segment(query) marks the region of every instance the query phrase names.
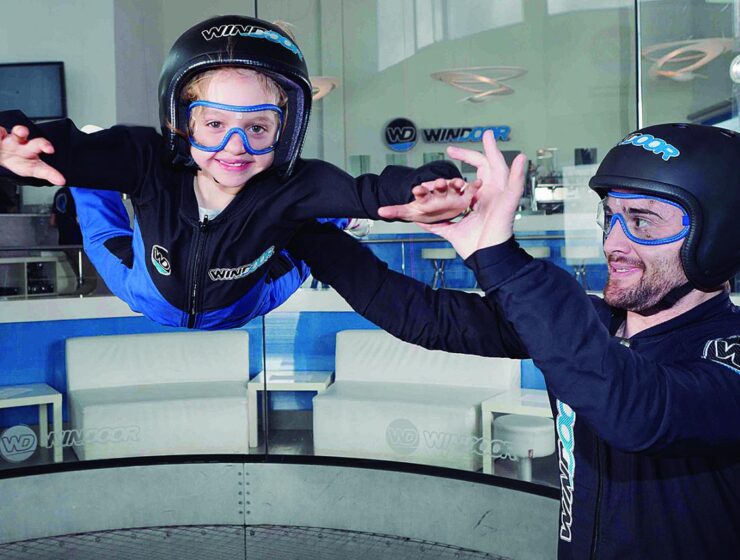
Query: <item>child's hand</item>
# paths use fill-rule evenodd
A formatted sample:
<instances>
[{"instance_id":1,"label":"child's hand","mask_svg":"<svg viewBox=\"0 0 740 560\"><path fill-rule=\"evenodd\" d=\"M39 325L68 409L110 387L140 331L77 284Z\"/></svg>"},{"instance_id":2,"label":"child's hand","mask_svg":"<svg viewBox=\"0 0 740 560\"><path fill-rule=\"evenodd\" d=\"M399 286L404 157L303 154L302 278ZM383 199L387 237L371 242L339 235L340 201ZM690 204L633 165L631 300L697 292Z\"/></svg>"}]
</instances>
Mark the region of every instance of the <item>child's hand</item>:
<instances>
[{"instance_id":1,"label":"child's hand","mask_svg":"<svg viewBox=\"0 0 740 560\"><path fill-rule=\"evenodd\" d=\"M41 154L54 154L53 145L47 140L43 138L38 138L28 141L29 131L26 126L15 126L9 134L5 128L0 127L0 165L15 174L24 177L32 177L44 180L54 185L64 185L66 181L62 174L39 158Z\"/></svg>"},{"instance_id":2,"label":"child's hand","mask_svg":"<svg viewBox=\"0 0 740 560\"><path fill-rule=\"evenodd\" d=\"M385 219L425 223L433 223L453 219L469 209L481 184L479 179L470 184L459 178L451 179L444 179L440 178L417 186L412 189L415 200L405 205L387 206L379 209L379 215Z\"/></svg>"}]
</instances>

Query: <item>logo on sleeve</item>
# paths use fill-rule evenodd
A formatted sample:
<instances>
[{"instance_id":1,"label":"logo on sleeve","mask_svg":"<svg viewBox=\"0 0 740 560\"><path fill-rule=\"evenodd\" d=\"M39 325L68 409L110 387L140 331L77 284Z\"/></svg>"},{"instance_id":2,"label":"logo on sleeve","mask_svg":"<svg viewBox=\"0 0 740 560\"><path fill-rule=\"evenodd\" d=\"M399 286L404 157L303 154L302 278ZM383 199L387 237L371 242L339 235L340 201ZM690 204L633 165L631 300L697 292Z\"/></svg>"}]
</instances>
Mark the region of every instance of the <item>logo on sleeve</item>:
<instances>
[{"instance_id":1,"label":"logo on sleeve","mask_svg":"<svg viewBox=\"0 0 740 560\"><path fill-rule=\"evenodd\" d=\"M159 273L166 276L169 276L171 272L171 266L168 257L168 250L158 245L153 245L151 253L151 262Z\"/></svg>"},{"instance_id":2,"label":"logo on sleeve","mask_svg":"<svg viewBox=\"0 0 740 560\"><path fill-rule=\"evenodd\" d=\"M561 520L559 538L564 541L572 542L573 505L575 482L576 461L575 454L575 435L574 426L576 422L576 414L570 406L558 400L557 407L556 431L558 437L559 459L561 490Z\"/></svg>"},{"instance_id":3,"label":"logo on sleeve","mask_svg":"<svg viewBox=\"0 0 740 560\"><path fill-rule=\"evenodd\" d=\"M721 339L717 339L707 342L704 348L703 358L710 360L728 367L736 373L740 374L740 335L736 335Z\"/></svg>"}]
</instances>

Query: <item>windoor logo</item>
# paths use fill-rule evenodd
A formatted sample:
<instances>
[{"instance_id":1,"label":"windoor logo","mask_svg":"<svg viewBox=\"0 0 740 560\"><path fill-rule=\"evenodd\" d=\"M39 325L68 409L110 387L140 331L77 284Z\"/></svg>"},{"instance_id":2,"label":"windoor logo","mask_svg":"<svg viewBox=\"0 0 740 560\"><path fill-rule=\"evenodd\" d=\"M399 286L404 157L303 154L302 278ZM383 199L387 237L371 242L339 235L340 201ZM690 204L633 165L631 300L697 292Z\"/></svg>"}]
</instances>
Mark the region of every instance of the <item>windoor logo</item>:
<instances>
[{"instance_id":1,"label":"windoor logo","mask_svg":"<svg viewBox=\"0 0 740 560\"><path fill-rule=\"evenodd\" d=\"M566 404L558 400L557 405L558 414L557 419L557 427L561 490L561 524L559 534L560 539L568 542L572 541L573 504L575 468L576 467L575 454L574 426L576 421L576 413Z\"/></svg>"},{"instance_id":2,"label":"windoor logo","mask_svg":"<svg viewBox=\"0 0 740 560\"><path fill-rule=\"evenodd\" d=\"M406 152L412 149L417 141L417 129L413 122L404 118L397 118L388 123L385 130L385 139L386 143L391 150L398 152Z\"/></svg>"},{"instance_id":3,"label":"windoor logo","mask_svg":"<svg viewBox=\"0 0 740 560\"><path fill-rule=\"evenodd\" d=\"M620 143L620 145L627 145L629 144L640 147L661 157L665 162L672 158L680 156L680 151L674 146L660 138L656 138L649 134L631 134Z\"/></svg>"},{"instance_id":4,"label":"windoor logo","mask_svg":"<svg viewBox=\"0 0 740 560\"><path fill-rule=\"evenodd\" d=\"M208 41L218 38L236 36L249 37L263 39L276 43L285 48L303 60L302 54L296 45L288 38L275 31L252 25L232 24L226 24L203 30L201 33L204 39Z\"/></svg>"},{"instance_id":5,"label":"windoor logo","mask_svg":"<svg viewBox=\"0 0 740 560\"><path fill-rule=\"evenodd\" d=\"M13 462L21 462L29 458L36 450L38 443L38 439L34 431L27 426L21 425L16 425L4 431L0 437L0 455L8 461Z\"/></svg>"},{"instance_id":6,"label":"windoor logo","mask_svg":"<svg viewBox=\"0 0 740 560\"><path fill-rule=\"evenodd\" d=\"M208 271L209 276L212 281L219 281L234 280L246 277L251 274L269 260L273 256L275 249L273 245L259 257L251 263L234 268L215 268Z\"/></svg>"}]
</instances>

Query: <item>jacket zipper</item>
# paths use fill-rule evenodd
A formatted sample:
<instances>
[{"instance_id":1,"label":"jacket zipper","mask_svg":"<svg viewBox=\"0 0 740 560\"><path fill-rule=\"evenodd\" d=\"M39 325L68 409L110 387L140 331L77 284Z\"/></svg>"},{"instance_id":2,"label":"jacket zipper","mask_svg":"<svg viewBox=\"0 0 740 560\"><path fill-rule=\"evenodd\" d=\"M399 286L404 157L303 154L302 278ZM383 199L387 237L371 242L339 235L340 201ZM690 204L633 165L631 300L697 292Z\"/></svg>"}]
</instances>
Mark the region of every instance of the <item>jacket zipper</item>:
<instances>
[{"instance_id":1,"label":"jacket zipper","mask_svg":"<svg viewBox=\"0 0 740 560\"><path fill-rule=\"evenodd\" d=\"M593 560L597 559L597 552L599 536L600 520L600 504L602 493L602 486L604 477L600 450L601 446L597 437L595 437L596 442L596 459L598 478L596 501L596 505L592 546L590 558Z\"/></svg>"},{"instance_id":2,"label":"jacket zipper","mask_svg":"<svg viewBox=\"0 0 740 560\"><path fill-rule=\"evenodd\" d=\"M201 259L201 252L206 233L206 229L208 224L208 216L206 215L196 231L196 248L194 253L192 283L192 287L190 293L190 300L188 324L188 328L195 328L195 326L198 310L198 297L199 293L198 289L199 279L199 266Z\"/></svg>"}]
</instances>

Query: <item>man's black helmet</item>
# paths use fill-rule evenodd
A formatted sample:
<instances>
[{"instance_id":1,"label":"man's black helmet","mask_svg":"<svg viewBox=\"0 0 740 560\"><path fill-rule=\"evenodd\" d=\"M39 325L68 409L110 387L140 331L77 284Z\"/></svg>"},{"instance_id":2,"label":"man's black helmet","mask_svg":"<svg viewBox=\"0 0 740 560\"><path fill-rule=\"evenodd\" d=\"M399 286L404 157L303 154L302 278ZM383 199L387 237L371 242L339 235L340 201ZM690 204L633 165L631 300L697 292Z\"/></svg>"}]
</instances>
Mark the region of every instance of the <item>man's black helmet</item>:
<instances>
[{"instance_id":1,"label":"man's black helmet","mask_svg":"<svg viewBox=\"0 0 740 560\"><path fill-rule=\"evenodd\" d=\"M197 24L181 35L173 45L164 63L160 79L159 90L160 123L166 140L169 154L175 164L194 165L190 156L190 146L187 141L173 132L170 126L183 131L187 130L187 108L180 98L183 88L193 76L210 69L225 66L235 66L251 68L269 76L282 86L288 97L287 119L281 140L275 151L274 165L289 164L285 174L290 174L302 147L310 114L311 102L311 88L307 67L301 51L285 33L273 24L254 18L232 15L212 18Z\"/></svg>"},{"instance_id":2,"label":"man's black helmet","mask_svg":"<svg viewBox=\"0 0 740 560\"><path fill-rule=\"evenodd\" d=\"M688 124L664 124L649 127L633 132L608 152L588 185L603 198L611 188L625 188L662 197L681 204L690 215L691 227L681 251L682 266L689 281L696 288L706 291L716 289L740 270L740 137L737 133L716 127Z\"/></svg>"}]
</instances>

